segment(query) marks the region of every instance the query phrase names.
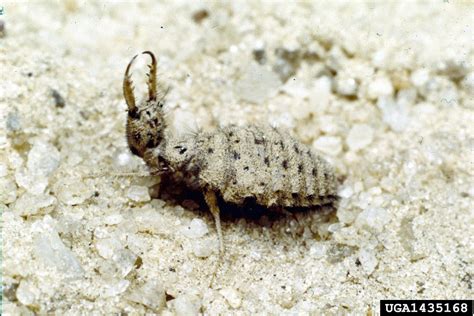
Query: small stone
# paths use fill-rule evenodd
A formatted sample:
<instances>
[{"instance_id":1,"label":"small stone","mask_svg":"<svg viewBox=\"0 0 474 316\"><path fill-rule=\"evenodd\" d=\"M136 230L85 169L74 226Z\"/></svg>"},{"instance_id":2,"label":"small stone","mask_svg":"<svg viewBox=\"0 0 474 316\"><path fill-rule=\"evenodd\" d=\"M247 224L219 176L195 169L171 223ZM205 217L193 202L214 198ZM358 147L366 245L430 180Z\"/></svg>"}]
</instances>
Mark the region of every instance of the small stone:
<instances>
[{"instance_id":1,"label":"small stone","mask_svg":"<svg viewBox=\"0 0 474 316\"><path fill-rule=\"evenodd\" d=\"M104 218L104 224L109 225L115 225L120 224L123 220L123 216L120 214L113 214Z\"/></svg>"},{"instance_id":2,"label":"small stone","mask_svg":"<svg viewBox=\"0 0 474 316\"><path fill-rule=\"evenodd\" d=\"M177 316L188 316L199 315L201 306L201 301L196 295L190 294L185 294L179 296L173 300L173 304L174 310Z\"/></svg>"},{"instance_id":3,"label":"small stone","mask_svg":"<svg viewBox=\"0 0 474 316\"><path fill-rule=\"evenodd\" d=\"M320 242L315 242L310 248L309 252L311 256L312 257L318 259L323 258L326 254L327 250L327 246L324 243Z\"/></svg>"},{"instance_id":4,"label":"small stone","mask_svg":"<svg viewBox=\"0 0 474 316\"><path fill-rule=\"evenodd\" d=\"M27 169L22 168L15 171L15 179L18 186L24 188L30 193L36 195L40 195L44 193L49 181L48 177L42 175L34 174L30 173Z\"/></svg>"},{"instance_id":5,"label":"small stone","mask_svg":"<svg viewBox=\"0 0 474 316\"><path fill-rule=\"evenodd\" d=\"M136 259L137 261L137 256L133 252L128 249L123 248L115 251L112 257L112 259L116 265L117 268L120 276L124 278L131 272L135 265Z\"/></svg>"},{"instance_id":6,"label":"small stone","mask_svg":"<svg viewBox=\"0 0 474 316\"><path fill-rule=\"evenodd\" d=\"M131 163L132 157L132 156L128 151L126 152L119 152L115 157L114 162L117 167L122 167L127 166Z\"/></svg>"},{"instance_id":7,"label":"small stone","mask_svg":"<svg viewBox=\"0 0 474 316\"><path fill-rule=\"evenodd\" d=\"M430 77L429 71L426 69L418 69L411 74L410 78L415 87L420 87L426 84L428 81Z\"/></svg>"},{"instance_id":8,"label":"small stone","mask_svg":"<svg viewBox=\"0 0 474 316\"><path fill-rule=\"evenodd\" d=\"M187 238L195 239L196 238L200 238L207 234L209 230L208 229L207 225L203 220L195 218L191 222L188 226L183 229L182 232Z\"/></svg>"},{"instance_id":9,"label":"small stone","mask_svg":"<svg viewBox=\"0 0 474 316\"><path fill-rule=\"evenodd\" d=\"M15 201L17 197L17 188L16 183L12 180L5 177L1 177L3 178L0 178L0 200L2 203L9 204Z\"/></svg>"},{"instance_id":10,"label":"small stone","mask_svg":"<svg viewBox=\"0 0 474 316\"><path fill-rule=\"evenodd\" d=\"M331 95L332 80L326 76L322 76L315 81L313 86L310 90L310 102L313 106L313 113L320 113L324 111L328 106Z\"/></svg>"},{"instance_id":11,"label":"small stone","mask_svg":"<svg viewBox=\"0 0 474 316\"><path fill-rule=\"evenodd\" d=\"M347 185L339 188L338 192L338 196L342 197L343 198L349 198L353 195L354 191L352 187L348 185Z\"/></svg>"},{"instance_id":12,"label":"small stone","mask_svg":"<svg viewBox=\"0 0 474 316\"><path fill-rule=\"evenodd\" d=\"M393 86L391 82L388 78L384 76L379 76L381 77L377 77L374 81L369 84L368 91L368 97L372 99L376 99L383 96L390 96L393 94L394 90Z\"/></svg>"},{"instance_id":13,"label":"small stone","mask_svg":"<svg viewBox=\"0 0 474 316\"><path fill-rule=\"evenodd\" d=\"M390 220L390 215L385 209L381 208L368 208L361 212L358 216L356 220L356 225L360 228L366 229L370 231L371 230L378 232L382 231L384 227Z\"/></svg>"},{"instance_id":14,"label":"small stone","mask_svg":"<svg viewBox=\"0 0 474 316\"><path fill-rule=\"evenodd\" d=\"M325 154L333 156L337 156L342 150L342 145L341 138L336 136L321 136L314 142L313 143L313 147L319 151Z\"/></svg>"},{"instance_id":15,"label":"small stone","mask_svg":"<svg viewBox=\"0 0 474 316\"><path fill-rule=\"evenodd\" d=\"M63 203L69 205L79 205L92 196L94 192L92 187L82 181L69 179L59 181L53 186L56 188L57 194L58 199Z\"/></svg>"},{"instance_id":16,"label":"small stone","mask_svg":"<svg viewBox=\"0 0 474 316\"><path fill-rule=\"evenodd\" d=\"M244 101L259 104L266 100L266 99L275 95L281 84L281 82L277 74L258 64L252 64L245 69L241 78L236 83L234 92L237 98Z\"/></svg>"},{"instance_id":17,"label":"small stone","mask_svg":"<svg viewBox=\"0 0 474 316\"><path fill-rule=\"evenodd\" d=\"M21 128L21 123L19 115L17 112L10 112L9 114L8 112L6 126L8 130L12 132L19 131Z\"/></svg>"},{"instance_id":18,"label":"small stone","mask_svg":"<svg viewBox=\"0 0 474 316\"><path fill-rule=\"evenodd\" d=\"M219 291L220 294L225 298L227 302L231 307L235 309L240 307L242 299L238 291L234 289L230 288L224 288Z\"/></svg>"},{"instance_id":19,"label":"small stone","mask_svg":"<svg viewBox=\"0 0 474 316\"><path fill-rule=\"evenodd\" d=\"M166 296L165 291L163 287L159 282L155 281L148 281L143 285L130 291L130 293L126 298L131 301L136 303L141 304L153 310L153 312L158 313L163 309L166 303Z\"/></svg>"},{"instance_id":20,"label":"small stone","mask_svg":"<svg viewBox=\"0 0 474 316\"><path fill-rule=\"evenodd\" d=\"M378 261L375 255L374 250L370 249L363 248L361 249L360 249L358 257L363 269L367 275L368 275L372 274L376 267L378 263Z\"/></svg>"},{"instance_id":21,"label":"small stone","mask_svg":"<svg viewBox=\"0 0 474 316\"><path fill-rule=\"evenodd\" d=\"M353 96L357 94L357 91L358 85L355 79L353 78L337 78L336 81L336 92L341 95L346 96Z\"/></svg>"},{"instance_id":22,"label":"small stone","mask_svg":"<svg viewBox=\"0 0 474 316\"><path fill-rule=\"evenodd\" d=\"M367 146L372 143L373 139L373 129L369 126L365 124L357 124L353 126L348 135L346 141L347 144L351 150L356 151L361 149Z\"/></svg>"},{"instance_id":23,"label":"small stone","mask_svg":"<svg viewBox=\"0 0 474 316\"><path fill-rule=\"evenodd\" d=\"M148 188L144 186L133 185L131 186L130 186L127 192L127 197L132 200L136 202L146 202L151 200L151 199Z\"/></svg>"},{"instance_id":24,"label":"small stone","mask_svg":"<svg viewBox=\"0 0 474 316\"><path fill-rule=\"evenodd\" d=\"M107 285L104 291L104 297L113 297L118 295L126 291L130 284L130 281L126 280L120 280L118 281Z\"/></svg>"},{"instance_id":25,"label":"small stone","mask_svg":"<svg viewBox=\"0 0 474 316\"><path fill-rule=\"evenodd\" d=\"M117 253L119 250L124 248L120 241L114 238L103 238L105 239L100 239L96 241L95 245L97 252L98 250L99 255L105 259L112 259L112 258L116 252Z\"/></svg>"},{"instance_id":26,"label":"small stone","mask_svg":"<svg viewBox=\"0 0 474 316\"><path fill-rule=\"evenodd\" d=\"M0 177L5 177L8 173L8 169L6 164L0 163Z\"/></svg>"},{"instance_id":27,"label":"small stone","mask_svg":"<svg viewBox=\"0 0 474 316\"><path fill-rule=\"evenodd\" d=\"M391 97L383 97L378 99L377 106L382 112L382 117L384 122L389 125L392 130L398 132L402 132L407 126L409 122L408 111L407 105L405 102L395 103Z\"/></svg>"},{"instance_id":28,"label":"small stone","mask_svg":"<svg viewBox=\"0 0 474 316\"><path fill-rule=\"evenodd\" d=\"M18 215L25 216L38 214L41 210L45 212L50 211L50 206L55 205L57 201L55 197L50 195L43 194L39 195L34 195L26 192L19 197L13 205L13 209Z\"/></svg>"},{"instance_id":29,"label":"small stone","mask_svg":"<svg viewBox=\"0 0 474 316\"><path fill-rule=\"evenodd\" d=\"M57 231L54 227L54 221L48 214L44 219L33 224L32 228L35 232L35 255L39 258L46 264L54 267L66 275L70 278L78 278L82 276L84 272L80 263L73 252L65 245L59 236Z\"/></svg>"},{"instance_id":30,"label":"small stone","mask_svg":"<svg viewBox=\"0 0 474 316\"><path fill-rule=\"evenodd\" d=\"M49 176L52 172L56 170L59 165L60 159L60 154L58 150L52 145L46 142L40 141L36 141L31 149L28 154L27 166L30 173L39 174L45 176Z\"/></svg>"},{"instance_id":31,"label":"small stone","mask_svg":"<svg viewBox=\"0 0 474 316\"><path fill-rule=\"evenodd\" d=\"M37 289L29 282L25 280L21 281L16 291L16 297L20 303L26 306L33 305L36 300L37 300L38 296Z\"/></svg>"},{"instance_id":32,"label":"small stone","mask_svg":"<svg viewBox=\"0 0 474 316\"><path fill-rule=\"evenodd\" d=\"M200 258L206 258L210 256L213 252L216 247L215 247L214 243L210 240L196 240L198 241L194 241L192 247L194 255L195 255Z\"/></svg>"}]
</instances>

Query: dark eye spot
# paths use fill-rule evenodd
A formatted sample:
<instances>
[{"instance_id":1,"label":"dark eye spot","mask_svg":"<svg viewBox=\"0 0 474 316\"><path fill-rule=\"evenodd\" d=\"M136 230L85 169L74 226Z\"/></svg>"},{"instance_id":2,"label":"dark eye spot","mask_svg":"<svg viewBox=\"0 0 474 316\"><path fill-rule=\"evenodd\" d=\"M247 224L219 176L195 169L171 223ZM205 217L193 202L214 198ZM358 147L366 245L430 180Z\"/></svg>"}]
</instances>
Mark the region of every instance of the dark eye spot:
<instances>
[{"instance_id":1,"label":"dark eye spot","mask_svg":"<svg viewBox=\"0 0 474 316\"><path fill-rule=\"evenodd\" d=\"M259 184L260 186L264 186L266 184L264 182L260 182Z\"/></svg>"},{"instance_id":2,"label":"dark eye spot","mask_svg":"<svg viewBox=\"0 0 474 316\"><path fill-rule=\"evenodd\" d=\"M298 167L298 172L301 173L302 173L303 169L303 164L299 164Z\"/></svg>"},{"instance_id":3,"label":"dark eye spot","mask_svg":"<svg viewBox=\"0 0 474 316\"><path fill-rule=\"evenodd\" d=\"M254 143L258 145L263 144L264 144L264 139L259 139L255 138L254 141Z\"/></svg>"},{"instance_id":4,"label":"dark eye spot","mask_svg":"<svg viewBox=\"0 0 474 316\"><path fill-rule=\"evenodd\" d=\"M246 171L250 170L249 169L248 165L247 167L246 165L243 169Z\"/></svg>"},{"instance_id":5,"label":"dark eye spot","mask_svg":"<svg viewBox=\"0 0 474 316\"><path fill-rule=\"evenodd\" d=\"M154 125L157 126L158 126L158 120L159 119L155 118L153 120Z\"/></svg>"},{"instance_id":6,"label":"dark eye spot","mask_svg":"<svg viewBox=\"0 0 474 316\"><path fill-rule=\"evenodd\" d=\"M235 143L239 143L240 141L241 140L237 139L236 138Z\"/></svg>"},{"instance_id":7,"label":"dark eye spot","mask_svg":"<svg viewBox=\"0 0 474 316\"><path fill-rule=\"evenodd\" d=\"M236 185L237 184L237 180L233 180L232 183L232 184Z\"/></svg>"},{"instance_id":8,"label":"dark eye spot","mask_svg":"<svg viewBox=\"0 0 474 316\"><path fill-rule=\"evenodd\" d=\"M138 119L139 117L139 113L136 108L135 109L129 110L128 113L129 117L133 119Z\"/></svg>"},{"instance_id":9,"label":"dark eye spot","mask_svg":"<svg viewBox=\"0 0 474 316\"><path fill-rule=\"evenodd\" d=\"M208 148L208 153L210 154L214 152L213 148Z\"/></svg>"},{"instance_id":10,"label":"dark eye spot","mask_svg":"<svg viewBox=\"0 0 474 316\"><path fill-rule=\"evenodd\" d=\"M283 148L284 150L284 144L282 140L280 140L279 144L282 150Z\"/></svg>"},{"instance_id":11,"label":"dark eye spot","mask_svg":"<svg viewBox=\"0 0 474 316\"><path fill-rule=\"evenodd\" d=\"M187 150L187 148L182 148L179 152L179 154L184 154Z\"/></svg>"},{"instance_id":12,"label":"dark eye spot","mask_svg":"<svg viewBox=\"0 0 474 316\"><path fill-rule=\"evenodd\" d=\"M159 102L158 105L161 109L163 107L163 103L161 102Z\"/></svg>"},{"instance_id":13,"label":"dark eye spot","mask_svg":"<svg viewBox=\"0 0 474 316\"><path fill-rule=\"evenodd\" d=\"M151 115L150 111L147 110L146 113L149 117Z\"/></svg>"},{"instance_id":14,"label":"dark eye spot","mask_svg":"<svg viewBox=\"0 0 474 316\"><path fill-rule=\"evenodd\" d=\"M240 154L238 152L234 151L233 153L233 157L235 160L239 160L240 158Z\"/></svg>"},{"instance_id":15,"label":"dark eye spot","mask_svg":"<svg viewBox=\"0 0 474 316\"><path fill-rule=\"evenodd\" d=\"M155 147L155 143L153 139L151 137L147 142L146 146L147 148L151 148Z\"/></svg>"},{"instance_id":16,"label":"dark eye spot","mask_svg":"<svg viewBox=\"0 0 474 316\"><path fill-rule=\"evenodd\" d=\"M285 159L282 163L282 165L284 169L288 169L288 161L286 160Z\"/></svg>"},{"instance_id":17,"label":"dark eye spot","mask_svg":"<svg viewBox=\"0 0 474 316\"><path fill-rule=\"evenodd\" d=\"M228 136L229 134L229 137L231 137L235 134L232 132L233 131L229 132Z\"/></svg>"}]
</instances>

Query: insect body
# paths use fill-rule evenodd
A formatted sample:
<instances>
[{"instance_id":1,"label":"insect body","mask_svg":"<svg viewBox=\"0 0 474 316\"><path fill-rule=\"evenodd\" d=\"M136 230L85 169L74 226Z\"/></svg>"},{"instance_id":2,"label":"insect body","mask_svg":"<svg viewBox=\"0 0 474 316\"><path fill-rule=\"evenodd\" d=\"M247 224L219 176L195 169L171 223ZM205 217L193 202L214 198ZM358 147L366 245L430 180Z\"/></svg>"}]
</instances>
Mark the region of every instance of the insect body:
<instances>
[{"instance_id":1,"label":"insect body","mask_svg":"<svg viewBox=\"0 0 474 316\"><path fill-rule=\"evenodd\" d=\"M223 248L218 201L219 196L226 202L242 205L247 199L253 199L257 204L273 209L299 207L310 207L332 203L336 198L336 180L333 170L325 160L297 141L282 130L270 127L249 125L245 127L229 126L210 132L201 132L181 138L173 134L167 127L162 100L157 99L156 60L152 52L146 51L152 60L148 77L148 99L138 106L136 105L129 70L136 56L131 60L126 70L123 85L124 96L128 106L127 135L128 144L133 153L143 158L152 171L169 175L173 181L181 183L190 189L202 191L209 208L215 219L221 253Z\"/></svg>"}]
</instances>

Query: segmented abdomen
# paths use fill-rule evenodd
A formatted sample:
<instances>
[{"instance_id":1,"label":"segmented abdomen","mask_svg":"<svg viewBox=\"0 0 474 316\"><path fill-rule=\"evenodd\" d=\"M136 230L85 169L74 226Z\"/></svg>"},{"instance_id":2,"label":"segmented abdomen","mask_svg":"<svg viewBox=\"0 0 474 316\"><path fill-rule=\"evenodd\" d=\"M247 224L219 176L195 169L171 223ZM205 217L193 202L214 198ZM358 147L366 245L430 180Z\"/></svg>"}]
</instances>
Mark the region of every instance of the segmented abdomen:
<instances>
[{"instance_id":1,"label":"segmented abdomen","mask_svg":"<svg viewBox=\"0 0 474 316\"><path fill-rule=\"evenodd\" d=\"M208 134L202 134L198 136L198 149L197 159L201 160L201 168L199 176L203 186L208 185L212 189L220 193L225 201L240 204L247 198L255 198L257 203L264 206L305 207L333 202L335 196L336 184L334 173L328 163L305 146L280 130L268 127L250 126L245 127L230 126Z\"/></svg>"}]
</instances>

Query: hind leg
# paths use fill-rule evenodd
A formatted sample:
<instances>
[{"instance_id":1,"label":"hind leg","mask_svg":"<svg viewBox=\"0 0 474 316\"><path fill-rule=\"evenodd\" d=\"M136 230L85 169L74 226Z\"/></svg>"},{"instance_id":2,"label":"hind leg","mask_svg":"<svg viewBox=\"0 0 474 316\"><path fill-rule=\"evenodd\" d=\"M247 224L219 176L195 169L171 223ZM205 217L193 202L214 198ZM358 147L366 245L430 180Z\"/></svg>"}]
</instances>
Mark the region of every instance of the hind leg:
<instances>
[{"instance_id":1,"label":"hind leg","mask_svg":"<svg viewBox=\"0 0 474 316\"><path fill-rule=\"evenodd\" d=\"M210 190L206 190L205 194L205 199L208 206L214 218L217 232L218 236L219 246L219 251L221 256L224 252L224 244L222 234L221 224L220 217L220 211L218 206L217 199L215 192L214 192Z\"/></svg>"},{"instance_id":2,"label":"hind leg","mask_svg":"<svg viewBox=\"0 0 474 316\"><path fill-rule=\"evenodd\" d=\"M215 192L208 190L206 190L204 194L205 199L208 206L214 218L218 237L219 247L219 252L218 259L215 266L210 282L209 287L213 288L213 284L217 274L224 252L224 244L223 240L222 233L220 218L220 211L218 206L217 199Z\"/></svg>"}]
</instances>

